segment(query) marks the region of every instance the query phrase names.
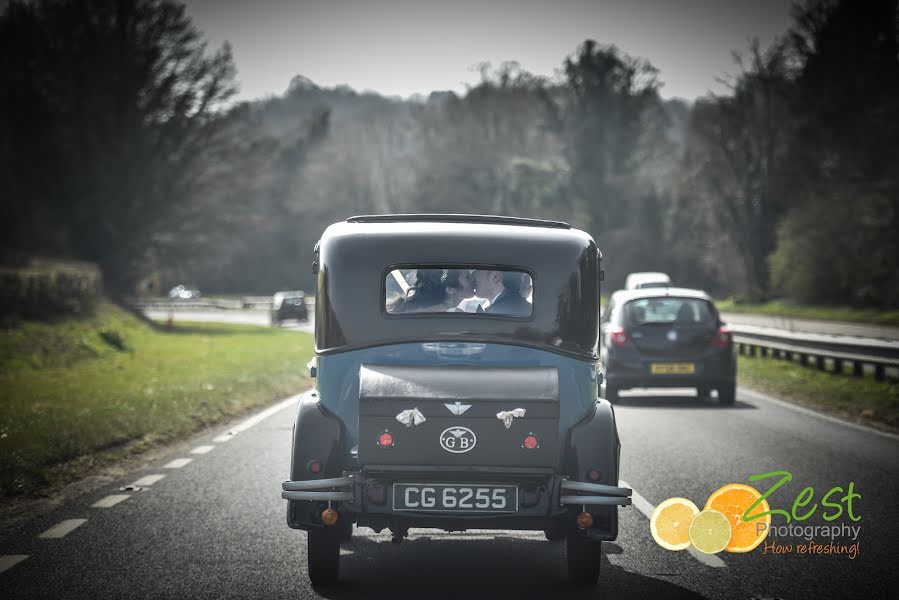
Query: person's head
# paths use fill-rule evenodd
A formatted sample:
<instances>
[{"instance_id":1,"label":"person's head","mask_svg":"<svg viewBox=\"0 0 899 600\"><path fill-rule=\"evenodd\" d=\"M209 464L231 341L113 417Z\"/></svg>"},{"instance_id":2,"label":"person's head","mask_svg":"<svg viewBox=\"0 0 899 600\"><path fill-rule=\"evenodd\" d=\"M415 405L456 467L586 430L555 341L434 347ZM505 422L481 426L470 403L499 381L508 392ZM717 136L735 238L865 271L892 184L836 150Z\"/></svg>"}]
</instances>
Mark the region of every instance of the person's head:
<instances>
[{"instance_id":1,"label":"person's head","mask_svg":"<svg viewBox=\"0 0 899 600\"><path fill-rule=\"evenodd\" d=\"M446 295L443 283L443 269L417 269L415 283L407 293L406 300L406 304L412 304L420 307L432 304L437 304L444 301Z\"/></svg>"},{"instance_id":2,"label":"person's head","mask_svg":"<svg viewBox=\"0 0 899 600\"><path fill-rule=\"evenodd\" d=\"M481 297L492 298L506 289L511 290L518 293L521 286L522 274L514 271L482 270L476 271L476 288L477 294Z\"/></svg>"},{"instance_id":3,"label":"person's head","mask_svg":"<svg viewBox=\"0 0 899 600\"><path fill-rule=\"evenodd\" d=\"M530 276L522 276L520 291L521 296L526 299L530 300L533 288L532 280Z\"/></svg>"},{"instance_id":4,"label":"person's head","mask_svg":"<svg viewBox=\"0 0 899 600\"><path fill-rule=\"evenodd\" d=\"M468 269L447 269L443 278L444 286L452 304L455 305L464 299L474 297L474 283L473 278Z\"/></svg>"}]
</instances>

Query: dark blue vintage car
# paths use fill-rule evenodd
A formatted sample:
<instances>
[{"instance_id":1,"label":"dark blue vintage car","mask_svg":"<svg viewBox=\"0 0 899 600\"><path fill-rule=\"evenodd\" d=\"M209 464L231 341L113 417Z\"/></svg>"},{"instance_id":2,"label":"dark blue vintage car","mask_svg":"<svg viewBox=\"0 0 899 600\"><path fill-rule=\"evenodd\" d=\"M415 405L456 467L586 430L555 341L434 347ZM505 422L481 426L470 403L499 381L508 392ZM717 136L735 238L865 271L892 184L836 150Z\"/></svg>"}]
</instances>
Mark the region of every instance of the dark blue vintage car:
<instances>
[{"instance_id":1,"label":"dark blue vintage car","mask_svg":"<svg viewBox=\"0 0 899 600\"><path fill-rule=\"evenodd\" d=\"M414 528L543 530L549 540L567 540L568 572L575 583L594 584L599 576L601 542L617 538L619 506L630 505L630 490L619 486L619 441L612 405L598 398L598 349L601 254L590 236L561 222L473 215L380 215L354 217L326 228L316 248L315 358L311 364L318 385L300 399L294 427L290 479L282 484L289 527L308 531L308 572L313 585L333 584L339 577L339 543L353 534L353 526L390 530L398 543Z\"/></svg>"}]
</instances>

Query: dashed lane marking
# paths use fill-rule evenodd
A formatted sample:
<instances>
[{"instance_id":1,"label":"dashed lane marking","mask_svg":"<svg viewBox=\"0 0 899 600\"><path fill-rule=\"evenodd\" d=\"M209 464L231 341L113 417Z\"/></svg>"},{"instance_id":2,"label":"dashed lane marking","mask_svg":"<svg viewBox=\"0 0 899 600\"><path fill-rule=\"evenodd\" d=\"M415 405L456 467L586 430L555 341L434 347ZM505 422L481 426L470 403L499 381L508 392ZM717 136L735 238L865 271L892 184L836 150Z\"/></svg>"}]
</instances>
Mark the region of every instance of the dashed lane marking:
<instances>
[{"instance_id":1,"label":"dashed lane marking","mask_svg":"<svg viewBox=\"0 0 899 600\"><path fill-rule=\"evenodd\" d=\"M110 495L96 502L92 506L92 508L108 508L112 507L121 502L128 499L131 496L127 494L118 494L116 495Z\"/></svg>"},{"instance_id":2,"label":"dashed lane marking","mask_svg":"<svg viewBox=\"0 0 899 600\"><path fill-rule=\"evenodd\" d=\"M655 509L653 505L635 490L627 483L621 480L620 485L632 489L632 505L636 508L650 520ZM703 553L690 546L687 550L690 555L699 562L707 566L715 568L723 568L727 566L725 562L717 556Z\"/></svg>"},{"instance_id":3,"label":"dashed lane marking","mask_svg":"<svg viewBox=\"0 0 899 600\"><path fill-rule=\"evenodd\" d=\"M87 522L87 519L71 519L63 521L51 528L40 534L38 537L44 539L58 539L63 537L82 525Z\"/></svg>"},{"instance_id":4,"label":"dashed lane marking","mask_svg":"<svg viewBox=\"0 0 899 600\"><path fill-rule=\"evenodd\" d=\"M191 450L191 454L205 454L213 450L216 447L212 445L206 445L200 446L195 448Z\"/></svg>"},{"instance_id":5,"label":"dashed lane marking","mask_svg":"<svg viewBox=\"0 0 899 600\"><path fill-rule=\"evenodd\" d=\"M141 478L131 484L131 487L138 488L147 487L151 486L159 481L165 477L165 475L159 474L155 474L151 475L148 475Z\"/></svg>"},{"instance_id":6,"label":"dashed lane marking","mask_svg":"<svg viewBox=\"0 0 899 600\"><path fill-rule=\"evenodd\" d=\"M164 468L171 469L178 469L183 467L190 463L194 459L188 458L179 458L172 461L165 465Z\"/></svg>"},{"instance_id":7,"label":"dashed lane marking","mask_svg":"<svg viewBox=\"0 0 899 600\"><path fill-rule=\"evenodd\" d=\"M2 573L7 570L8 570L23 561L29 557L29 555L0 555L0 573Z\"/></svg>"}]
</instances>

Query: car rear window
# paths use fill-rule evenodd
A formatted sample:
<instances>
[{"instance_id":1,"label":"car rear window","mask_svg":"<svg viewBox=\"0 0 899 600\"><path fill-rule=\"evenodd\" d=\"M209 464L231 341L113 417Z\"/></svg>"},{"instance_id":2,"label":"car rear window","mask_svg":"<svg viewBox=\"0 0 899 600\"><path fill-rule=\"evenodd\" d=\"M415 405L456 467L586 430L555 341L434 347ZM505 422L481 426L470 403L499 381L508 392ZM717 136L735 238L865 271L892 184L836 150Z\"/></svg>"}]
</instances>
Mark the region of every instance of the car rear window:
<instances>
[{"instance_id":1,"label":"car rear window","mask_svg":"<svg viewBox=\"0 0 899 600\"><path fill-rule=\"evenodd\" d=\"M713 324L718 320L714 310L709 302L701 299L669 297L655 297L651 298L643 298L630 301L625 307L625 317L629 324L637 325L656 324Z\"/></svg>"},{"instance_id":2,"label":"car rear window","mask_svg":"<svg viewBox=\"0 0 899 600\"><path fill-rule=\"evenodd\" d=\"M392 269L386 273L384 307L388 314L455 313L473 315L498 315L518 317L529 317L532 313L534 290L534 282L530 274L524 271L474 265L444 267L416 266Z\"/></svg>"}]
</instances>

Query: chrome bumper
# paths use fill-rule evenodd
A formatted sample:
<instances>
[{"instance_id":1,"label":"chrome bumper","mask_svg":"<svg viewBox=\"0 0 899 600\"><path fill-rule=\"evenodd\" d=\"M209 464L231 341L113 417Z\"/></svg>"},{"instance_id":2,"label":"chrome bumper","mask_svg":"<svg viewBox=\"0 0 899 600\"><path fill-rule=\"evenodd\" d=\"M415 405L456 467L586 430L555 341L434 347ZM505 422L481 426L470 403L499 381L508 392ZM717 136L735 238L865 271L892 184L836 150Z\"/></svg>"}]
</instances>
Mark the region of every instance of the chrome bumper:
<instances>
[{"instance_id":1,"label":"chrome bumper","mask_svg":"<svg viewBox=\"0 0 899 600\"><path fill-rule=\"evenodd\" d=\"M354 497L352 489L354 482L352 477L345 477L315 480L293 481L283 481L281 498L289 500L336 501L352 501Z\"/></svg>"},{"instance_id":2,"label":"chrome bumper","mask_svg":"<svg viewBox=\"0 0 899 600\"><path fill-rule=\"evenodd\" d=\"M632 501L630 497L632 493L632 489L585 482L571 481L566 479L561 482L561 492L581 492L585 495L561 495L559 504L566 505L585 505L595 506L599 505L614 506L626 506L631 505Z\"/></svg>"}]
</instances>

